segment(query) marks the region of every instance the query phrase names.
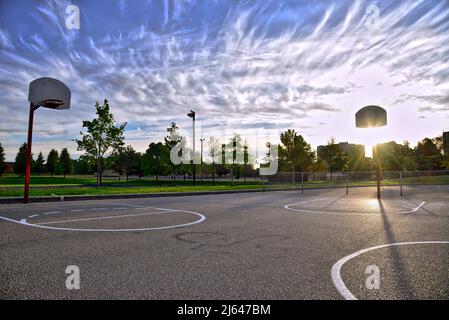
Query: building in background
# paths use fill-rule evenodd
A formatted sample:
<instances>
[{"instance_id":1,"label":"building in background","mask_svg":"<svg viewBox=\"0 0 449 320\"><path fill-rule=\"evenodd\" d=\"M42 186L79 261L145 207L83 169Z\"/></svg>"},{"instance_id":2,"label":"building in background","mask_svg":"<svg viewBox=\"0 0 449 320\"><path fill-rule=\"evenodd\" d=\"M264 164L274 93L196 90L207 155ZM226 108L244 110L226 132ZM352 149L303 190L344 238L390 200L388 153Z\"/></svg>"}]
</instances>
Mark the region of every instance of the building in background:
<instances>
[{"instance_id":1,"label":"building in background","mask_svg":"<svg viewBox=\"0 0 449 320\"><path fill-rule=\"evenodd\" d=\"M341 143L337 143L337 144L339 151L346 153L349 155L351 155L355 158L361 159L365 158L365 146L360 144L354 144L346 142L339 142ZM317 147L317 158L320 160L326 160L325 151L328 146L326 145L321 145Z\"/></svg>"},{"instance_id":2,"label":"building in background","mask_svg":"<svg viewBox=\"0 0 449 320\"><path fill-rule=\"evenodd\" d=\"M449 155L449 131L445 131L447 132L443 132L443 151L445 155Z\"/></svg>"}]
</instances>

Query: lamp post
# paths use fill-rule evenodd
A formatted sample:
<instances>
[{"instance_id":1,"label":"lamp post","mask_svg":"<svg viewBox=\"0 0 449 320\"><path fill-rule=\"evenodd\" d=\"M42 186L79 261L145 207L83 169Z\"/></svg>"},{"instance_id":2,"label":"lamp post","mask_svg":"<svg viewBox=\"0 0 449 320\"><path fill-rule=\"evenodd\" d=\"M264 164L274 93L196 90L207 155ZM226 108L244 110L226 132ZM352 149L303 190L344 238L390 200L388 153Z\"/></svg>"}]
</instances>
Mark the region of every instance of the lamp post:
<instances>
[{"instance_id":1,"label":"lamp post","mask_svg":"<svg viewBox=\"0 0 449 320\"><path fill-rule=\"evenodd\" d=\"M203 141L206 139L202 138L200 139L201 145L201 161L200 168L201 174L200 172L201 180L202 182L203 180ZM206 177L207 179L207 174Z\"/></svg>"},{"instance_id":2,"label":"lamp post","mask_svg":"<svg viewBox=\"0 0 449 320\"><path fill-rule=\"evenodd\" d=\"M29 95L28 99L30 103L29 118L27 144L27 153L25 173L24 197L23 201L26 205L29 201L29 192L31 168L32 137L34 117L34 111L42 106L47 108L61 110L70 108L71 93L68 87L60 81L52 78L45 77L39 78L32 81L29 86Z\"/></svg>"},{"instance_id":3,"label":"lamp post","mask_svg":"<svg viewBox=\"0 0 449 320\"><path fill-rule=\"evenodd\" d=\"M196 115L195 111L191 110L187 115L188 117L192 118L193 124L192 128L193 132L192 143L192 150L193 148L191 160L192 166L193 184L195 187L196 183L195 164L195 123L195 119Z\"/></svg>"}]
</instances>

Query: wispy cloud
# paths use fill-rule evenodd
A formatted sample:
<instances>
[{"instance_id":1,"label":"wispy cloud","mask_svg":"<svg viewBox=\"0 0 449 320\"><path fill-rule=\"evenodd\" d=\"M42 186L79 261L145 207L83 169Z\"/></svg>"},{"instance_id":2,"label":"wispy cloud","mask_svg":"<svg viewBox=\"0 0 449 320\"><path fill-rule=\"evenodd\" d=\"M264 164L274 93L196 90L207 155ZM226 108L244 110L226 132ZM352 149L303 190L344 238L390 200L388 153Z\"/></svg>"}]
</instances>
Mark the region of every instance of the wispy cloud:
<instances>
[{"instance_id":1,"label":"wispy cloud","mask_svg":"<svg viewBox=\"0 0 449 320\"><path fill-rule=\"evenodd\" d=\"M127 121L131 125L140 124L141 129L128 134L128 143L161 138L169 121L175 121L186 127L189 123L184 113L194 107L205 125L209 122L208 133L214 136L220 129L218 123L226 123L238 132L265 126L275 132L292 127L309 137L313 144L325 143L331 135L348 141L356 135L349 120L357 107L373 103L391 106L391 117L407 110L414 121L418 121L424 112L430 113L424 121L436 121L440 126L448 116L449 62L449 3L445 0L411 1L338 1L322 2L258 1L152 1L137 3L119 0L115 4L87 1L79 3L81 14L81 30L65 30L65 8L68 2L50 1L3 5L0 15L0 92L2 99L0 110L0 141L6 141L9 160L13 156L19 143L25 140L28 83L36 77L51 76L65 81L72 91L72 110L65 112L42 111L36 118L36 142L54 138L65 143L75 152L74 145L68 142L78 134L82 120L93 116L94 101L108 98L118 121ZM380 8L379 27L374 31L366 27L366 7L376 3ZM423 127L419 135L434 134L431 127L427 134ZM397 139L417 140L416 136Z\"/></svg>"}]
</instances>

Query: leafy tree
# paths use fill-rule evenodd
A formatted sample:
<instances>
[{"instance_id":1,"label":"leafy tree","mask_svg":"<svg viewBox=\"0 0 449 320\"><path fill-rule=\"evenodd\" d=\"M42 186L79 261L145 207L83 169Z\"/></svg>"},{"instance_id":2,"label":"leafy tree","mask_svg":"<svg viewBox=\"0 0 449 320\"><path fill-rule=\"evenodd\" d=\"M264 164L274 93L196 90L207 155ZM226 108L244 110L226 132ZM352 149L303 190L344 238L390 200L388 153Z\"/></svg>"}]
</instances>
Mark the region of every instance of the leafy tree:
<instances>
[{"instance_id":1,"label":"leafy tree","mask_svg":"<svg viewBox=\"0 0 449 320\"><path fill-rule=\"evenodd\" d=\"M408 142L406 140L402 145L393 141L377 145L377 147L380 159L382 170L387 171L411 170L415 170L417 166L416 165L413 155L413 149L411 149Z\"/></svg>"},{"instance_id":2,"label":"leafy tree","mask_svg":"<svg viewBox=\"0 0 449 320\"><path fill-rule=\"evenodd\" d=\"M449 155L445 154L443 158L442 164L442 168L445 170L449 170Z\"/></svg>"},{"instance_id":3,"label":"leafy tree","mask_svg":"<svg viewBox=\"0 0 449 320\"><path fill-rule=\"evenodd\" d=\"M270 164L270 162L275 162L275 161L279 162L279 149L280 149L279 145L273 144L270 142L266 142L265 147L266 145L266 152L263 159L264 163L262 163L261 162L260 167L265 168L269 166ZM276 156L274 153L272 154L271 150L274 146L274 148L278 147L277 148L278 153L276 158Z\"/></svg>"},{"instance_id":4,"label":"leafy tree","mask_svg":"<svg viewBox=\"0 0 449 320\"><path fill-rule=\"evenodd\" d=\"M156 143L150 143L145 153L142 157L141 164L141 168L145 176L146 175L154 175L156 178L156 180L159 180L159 176L165 174L168 170L170 165L169 164L170 159L169 157L169 153L166 147L163 143L160 142Z\"/></svg>"},{"instance_id":5,"label":"leafy tree","mask_svg":"<svg viewBox=\"0 0 449 320\"><path fill-rule=\"evenodd\" d=\"M48 173L50 173L53 178L53 175L59 172L57 171L60 171L59 164L59 156L58 152L54 149L51 149L47 157L46 165L46 169Z\"/></svg>"},{"instance_id":6,"label":"leafy tree","mask_svg":"<svg viewBox=\"0 0 449 320\"><path fill-rule=\"evenodd\" d=\"M0 176L1 176L5 169L5 154L4 149L1 143L0 144Z\"/></svg>"},{"instance_id":7,"label":"leafy tree","mask_svg":"<svg viewBox=\"0 0 449 320\"><path fill-rule=\"evenodd\" d=\"M121 148L117 150L114 150L112 154L107 158L108 167L114 170L114 171L118 173L119 177L119 181L121 180L121 176L125 174L126 172L126 160L124 154L124 148Z\"/></svg>"},{"instance_id":8,"label":"leafy tree","mask_svg":"<svg viewBox=\"0 0 449 320\"><path fill-rule=\"evenodd\" d=\"M67 174L73 174L74 170L73 165L73 160L72 160L68 151L67 148L63 148L60 155L59 161L60 167L61 165L61 170L65 178Z\"/></svg>"},{"instance_id":9,"label":"leafy tree","mask_svg":"<svg viewBox=\"0 0 449 320\"><path fill-rule=\"evenodd\" d=\"M179 127L175 124L177 123L172 122L170 126L170 127L167 128L168 135L164 138L165 145L169 152L179 143L182 143L180 150L178 154L179 157L182 158L187 156L187 149L185 145L185 139L182 138L179 134ZM176 175L179 171L181 167L181 165L180 164L176 164L171 161L169 161L169 165L171 169L173 176L173 178L174 182L176 179Z\"/></svg>"},{"instance_id":10,"label":"leafy tree","mask_svg":"<svg viewBox=\"0 0 449 320\"><path fill-rule=\"evenodd\" d=\"M122 150L121 149L120 156L124 164L124 167L126 175L126 181L128 181L129 176L132 175L139 175L140 177L140 153L136 152L134 148L132 146L128 145L127 147Z\"/></svg>"},{"instance_id":11,"label":"leafy tree","mask_svg":"<svg viewBox=\"0 0 449 320\"><path fill-rule=\"evenodd\" d=\"M97 169L97 188L102 182L102 174L105 154L111 151L117 150L123 147L124 143L124 131L126 126L126 122L116 126L113 114L111 113L108 101L105 99L103 104L101 106L97 101L95 106L96 110L96 117L91 121L83 121L82 126L87 129L87 133L80 132L81 136L81 140L76 140L79 150L85 151L85 156L95 161Z\"/></svg>"},{"instance_id":12,"label":"leafy tree","mask_svg":"<svg viewBox=\"0 0 449 320\"><path fill-rule=\"evenodd\" d=\"M437 170L442 168L443 157L441 152L434 140L425 137L422 141L418 142L418 144L415 148L415 153L416 161L420 170Z\"/></svg>"},{"instance_id":13,"label":"leafy tree","mask_svg":"<svg viewBox=\"0 0 449 320\"><path fill-rule=\"evenodd\" d=\"M92 174L93 172L91 161L89 161L89 159L83 156L81 156L78 160L74 160L74 170L75 174Z\"/></svg>"},{"instance_id":14,"label":"leafy tree","mask_svg":"<svg viewBox=\"0 0 449 320\"><path fill-rule=\"evenodd\" d=\"M356 171L362 166L366 164L363 155L364 151L362 150L363 146L359 147L358 146L350 148L348 147L344 149L350 149L347 151L343 151L340 143L338 145L333 137L328 141L327 145L322 147L318 150L320 159L326 161L327 167L331 174L331 180L332 178L332 173L336 171L345 171L349 170Z\"/></svg>"},{"instance_id":15,"label":"leafy tree","mask_svg":"<svg viewBox=\"0 0 449 320\"><path fill-rule=\"evenodd\" d=\"M42 152L39 152L38 156L35 162L35 171L38 175L45 172L45 161Z\"/></svg>"},{"instance_id":16,"label":"leafy tree","mask_svg":"<svg viewBox=\"0 0 449 320\"><path fill-rule=\"evenodd\" d=\"M23 143L21 147L20 147L15 159L14 168L14 172L19 174L24 175L25 173L26 164L27 154L27 143Z\"/></svg>"},{"instance_id":17,"label":"leafy tree","mask_svg":"<svg viewBox=\"0 0 449 320\"><path fill-rule=\"evenodd\" d=\"M306 171L313 162L315 157L314 153L311 148L310 144L307 143L303 137L295 132L295 130L289 129L286 131L281 133L280 137L281 143L279 147L279 160L281 167L289 167L291 171L295 172L300 171Z\"/></svg>"},{"instance_id":18,"label":"leafy tree","mask_svg":"<svg viewBox=\"0 0 449 320\"><path fill-rule=\"evenodd\" d=\"M318 160L314 162L310 165L308 170L312 171L313 172L326 172L328 168L328 166L327 162L321 159L318 159Z\"/></svg>"},{"instance_id":19,"label":"leafy tree","mask_svg":"<svg viewBox=\"0 0 449 320\"><path fill-rule=\"evenodd\" d=\"M348 170L349 163L350 159L350 157L347 153L343 152L339 152L337 153L331 157L329 164L329 168L331 172L338 171L344 171Z\"/></svg>"}]
</instances>

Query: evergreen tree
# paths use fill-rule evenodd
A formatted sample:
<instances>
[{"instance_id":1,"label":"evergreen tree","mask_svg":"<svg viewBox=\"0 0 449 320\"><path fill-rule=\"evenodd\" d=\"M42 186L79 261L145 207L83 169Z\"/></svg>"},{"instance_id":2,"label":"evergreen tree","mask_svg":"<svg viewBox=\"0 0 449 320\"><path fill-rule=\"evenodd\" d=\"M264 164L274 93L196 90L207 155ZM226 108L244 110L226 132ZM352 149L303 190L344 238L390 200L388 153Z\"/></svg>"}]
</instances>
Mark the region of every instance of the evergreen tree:
<instances>
[{"instance_id":1,"label":"evergreen tree","mask_svg":"<svg viewBox=\"0 0 449 320\"><path fill-rule=\"evenodd\" d=\"M39 152L38 157L35 162L35 171L38 175L42 173L44 173L45 169L45 161L42 152Z\"/></svg>"},{"instance_id":2,"label":"evergreen tree","mask_svg":"<svg viewBox=\"0 0 449 320\"><path fill-rule=\"evenodd\" d=\"M27 154L27 143L24 143L19 149L19 151L16 156L14 166L14 172L18 174L24 175L25 173L26 164Z\"/></svg>"},{"instance_id":3,"label":"evergreen tree","mask_svg":"<svg viewBox=\"0 0 449 320\"><path fill-rule=\"evenodd\" d=\"M55 149L51 149L47 157L46 165L46 169L48 173L50 173L53 178L53 175L57 173L58 169L59 156L57 151Z\"/></svg>"},{"instance_id":4,"label":"evergreen tree","mask_svg":"<svg viewBox=\"0 0 449 320\"><path fill-rule=\"evenodd\" d=\"M4 149L1 143L0 144L0 177L4 171L5 167L5 156Z\"/></svg>"},{"instance_id":5,"label":"evergreen tree","mask_svg":"<svg viewBox=\"0 0 449 320\"><path fill-rule=\"evenodd\" d=\"M73 160L72 160L68 151L67 148L63 148L60 155L59 161L60 167L61 165L61 170L65 178L67 174L73 174Z\"/></svg>"}]
</instances>

